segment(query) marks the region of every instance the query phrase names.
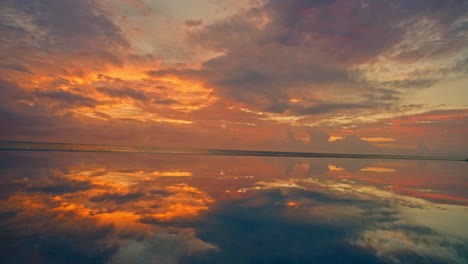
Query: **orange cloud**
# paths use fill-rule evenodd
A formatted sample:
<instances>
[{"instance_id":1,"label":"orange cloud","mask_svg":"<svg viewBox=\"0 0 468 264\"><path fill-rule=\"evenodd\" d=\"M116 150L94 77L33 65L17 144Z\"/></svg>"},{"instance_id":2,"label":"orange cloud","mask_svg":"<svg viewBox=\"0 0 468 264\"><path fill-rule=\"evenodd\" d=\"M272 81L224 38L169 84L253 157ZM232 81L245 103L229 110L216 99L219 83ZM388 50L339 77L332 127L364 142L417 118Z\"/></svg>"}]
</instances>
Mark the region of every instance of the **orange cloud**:
<instances>
[{"instance_id":1,"label":"orange cloud","mask_svg":"<svg viewBox=\"0 0 468 264\"><path fill-rule=\"evenodd\" d=\"M388 142L395 141L397 140L393 138L379 137L362 137L363 140L371 142Z\"/></svg>"}]
</instances>

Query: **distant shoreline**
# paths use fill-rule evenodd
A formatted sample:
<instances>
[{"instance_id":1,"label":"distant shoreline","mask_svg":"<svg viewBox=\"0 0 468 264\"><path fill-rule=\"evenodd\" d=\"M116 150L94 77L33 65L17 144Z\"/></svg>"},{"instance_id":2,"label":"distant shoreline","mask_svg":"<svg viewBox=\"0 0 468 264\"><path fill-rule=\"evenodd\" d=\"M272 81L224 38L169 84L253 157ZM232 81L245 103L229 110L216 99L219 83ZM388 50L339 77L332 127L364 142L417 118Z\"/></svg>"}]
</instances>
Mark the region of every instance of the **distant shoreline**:
<instances>
[{"instance_id":1,"label":"distant shoreline","mask_svg":"<svg viewBox=\"0 0 468 264\"><path fill-rule=\"evenodd\" d=\"M197 155L241 156L256 156L279 157L339 158L372 159L391 159L414 160L433 160L456 161L468 161L468 158L456 157L428 156L396 155L366 154L323 153L305 152L269 151L241 150L211 149L179 148L151 147L116 145L79 144L43 142L4 141L0 141L0 150L36 151L56 151L79 152L137 153L164 154Z\"/></svg>"}]
</instances>

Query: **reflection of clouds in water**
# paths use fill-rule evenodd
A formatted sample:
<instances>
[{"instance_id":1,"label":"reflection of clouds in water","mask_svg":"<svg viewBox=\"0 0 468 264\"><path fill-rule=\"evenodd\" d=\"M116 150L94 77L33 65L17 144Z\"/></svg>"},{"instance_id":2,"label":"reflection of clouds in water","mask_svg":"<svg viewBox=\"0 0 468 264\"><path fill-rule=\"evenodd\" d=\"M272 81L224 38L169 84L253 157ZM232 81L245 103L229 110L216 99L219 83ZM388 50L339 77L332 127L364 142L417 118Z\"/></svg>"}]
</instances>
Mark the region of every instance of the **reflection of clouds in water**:
<instances>
[{"instance_id":1,"label":"reflection of clouds in water","mask_svg":"<svg viewBox=\"0 0 468 264\"><path fill-rule=\"evenodd\" d=\"M108 213L115 214L118 212L123 212L134 215L138 219L156 219L162 221L198 215L200 212L208 209L207 205L214 201L207 194L195 188L183 183L175 183L168 185L162 185L158 180L154 172L147 173L142 171L130 172L117 172L110 171L98 175L86 172L68 176L73 180L77 177L90 182L97 186L96 188L73 195L70 194L66 197L74 201L86 199L81 202L85 204L90 208L95 209L96 214ZM184 177L188 176L187 172L175 171L166 172L156 171L158 176L164 175L166 177Z\"/></svg>"},{"instance_id":2,"label":"reflection of clouds in water","mask_svg":"<svg viewBox=\"0 0 468 264\"><path fill-rule=\"evenodd\" d=\"M393 172L397 171L395 169L379 167L366 167L361 169L360 170L360 171L364 171L377 172Z\"/></svg>"},{"instance_id":3,"label":"reflection of clouds in water","mask_svg":"<svg viewBox=\"0 0 468 264\"><path fill-rule=\"evenodd\" d=\"M176 263L181 256L203 250L213 249L214 247L196 238L192 230L166 229L156 226L139 223L137 219L123 213L104 214L99 217L95 215L90 215L86 208L70 204L63 206L52 198L44 197L22 197L18 196L1 205L0 220L1 218L0 232L3 263L110 263L136 263Z\"/></svg>"},{"instance_id":4,"label":"reflection of clouds in water","mask_svg":"<svg viewBox=\"0 0 468 264\"><path fill-rule=\"evenodd\" d=\"M59 205L52 199L46 199L39 201L35 197L17 196L7 201L2 201L0 208L2 217L0 226L1 246L3 251L2 256L4 263L105 263L118 251L118 245L112 225L98 222L91 218L81 215L78 211L66 210L56 210Z\"/></svg>"},{"instance_id":5,"label":"reflection of clouds in water","mask_svg":"<svg viewBox=\"0 0 468 264\"><path fill-rule=\"evenodd\" d=\"M17 192L0 202L0 235L2 252L6 249L4 258L9 263L106 263L118 253L115 263L123 263L127 260L136 258L145 252L147 258L147 263L176 263L180 256L202 250L215 248L195 237L193 231L146 223L145 220L152 219L162 222L194 217L206 210L213 199L202 191L176 180L163 183L159 182L160 178L151 173L135 172L116 172L101 170L65 174L59 171L48 171L47 177L33 177L18 182ZM174 178L172 173L158 172L159 176ZM135 248L140 248L135 256ZM182 172L180 176L187 177Z\"/></svg>"},{"instance_id":6,"label":"reflection of clouds in water","mask_svg":"<svg viewBox=\"0 0 468 264\"><path fill-rule=\"evenodd\" d=\"M365 229L358 237L353 240L353 244L374 249L377 255L396 263L465 263L468 259L468 234L461 223L462 219L468 219L468 211L462 206L435 204L422 199L401 195L388 191L369 186L365 186L349 183L329 183L318 183L336 192L340 192L342 196L348 194L362 199L388 202L393 206L392 218L388 211L384 213L386 222L373 221L373 225ZM451 225L459 226L458 232L451 231ZM453 221L446 221L449 216L455 216ZM331 212L327 217L334 217ZM440 220L434 223L433 219ZM380 210L386 207L381 207Z\"/></svg>"},{"instance_id":7,"label":"reflection of clouds in water","mask_svg":"<svg viewBox=\"0 0 468 264\"><path fill-rule=\"evenodd\" d=\"M218 246L219 250L215 252L204 252L187 259L186 263L256 263L260 262L327 263L464 263L467 259L467 239L440 232L432 227L425 226L401 213L403 208L423 210L437 210L443 216L447 210L464 210L461 206L437 205L421 199L400 195L373 187L360 185L350 182L341 184L334 181L320 181L304 179L288 180L290 181L258 182L254 188L243 190L250 196L229 202L213 209L200 224L198 236L203 240ZM466 209L464 213L465 219L467 215Z\"/></svg>"},{"instance_id":8,"label":"reflection of clouds in water","mask_svg":"<svg viewBox=\"0 0 468 264\"><path fill-rule=\"evenodd\" d=\"M4 258L8 261L55 263L191 263L383 263L462 263L466 258L468 234L460 235L465 227L463 219L467 219L467 212L464 207L435 204L422 199L404 195L390 183L408 179L416 168L412 164L375 163L357 162L353 164L316 160L312 163L297 159L288 159L289 169L285 169L279 159L268 159L272 164L257 159L225 159L226 163L214 162L211 158L174 156L155 163L153 157L144 161L121 155L118 161L97 162L84 155L79 155L83 160L62 157L39 162L24 161L19 165L3 167L0 197L0 233L2 252L12 253ZM447 178L431 177L434 186ZM345 170L329 171L328 163ZM395 168L397 172L383 171L379 168ZM382 184L373 184L372 179L384 180ZM57 165L53 162L71 163L76 165ZM457 180L457 173L446 176ZM348 172L352 164L355 173ZM435 168L433 175L441 176ZM315 174L323 169L324 175Z\"/></svg>"},{"instance_id":9,"label":"reflection of clouds in water","mask_svg":"<svg viewBox=\"0 0 468 264\"><path fill-rule=\"evenodd\" d=\"M113 258L112 264L124 264L128 263L151 264L174 264L179 263L180 258L184 256L207 250L212 250L217 248L196 238L192 230L184 230L178 234L172 233L159 232L153 236L140 241L136 240L125 240L121 242L122 247L118 253Z\"/></svg>"},{"instance_id":10,"label":"reflection of clouds in water","mask_svg":"<svg viewBox=\"0 0 468 264\"><path fill-rule=\"evenodd\" d=\"M467 244L467 240L451 236L446 236L438 233L429 228L425 228L420 226L402 225L395 224L377 229L364 231L355 241L354 244L365 247L373 248L377 255L396 263L466 263L468 250Z\"/></svg>"},{"instance_id":11,"label":"reflection of clouds in water","mask_svg":"<svg viewBox=\"0 0 468 264\"><path fill-rule=\"evenodd\" d=\"M185 259L182 263L384 263L375 256L372 250L349 243L345 240L352 236L366 224L350 216L344 221L337 217L347 215L363 215L362 211L369 211L368 207L376 209L381 206L371 201L366 201L343 199L318 192L296 188L281 187L279 188L256 191L252 191L250 196L220 205L209 212L205 216L197 225L197 236L204 241L218 246L219 250L199 253ZM362 219L369 223L372 218L363 216ZM323 214L318 214L322 209L329 210ZM345 208L358 207L351 210ZM337 213L344 210L342 214Z\"/></svg>"},{"instance_id":12,"label":"reflection of clouds in water","mask_svg":"<svg viewBox=\"0 0 468 264\"><path fill-rule=\"evenodd\" d=\"M151 181L159 177L188 177L193 176L191 172L175 170L165 171L154 171L150 172L140 171L108 171L104 169L98 169L91 171L83 171L75 174L67 175L70 177L76 179L84 180L91 179L95 182L105 184L131 185L147 180Z\"/></svg>"}]
</instances>

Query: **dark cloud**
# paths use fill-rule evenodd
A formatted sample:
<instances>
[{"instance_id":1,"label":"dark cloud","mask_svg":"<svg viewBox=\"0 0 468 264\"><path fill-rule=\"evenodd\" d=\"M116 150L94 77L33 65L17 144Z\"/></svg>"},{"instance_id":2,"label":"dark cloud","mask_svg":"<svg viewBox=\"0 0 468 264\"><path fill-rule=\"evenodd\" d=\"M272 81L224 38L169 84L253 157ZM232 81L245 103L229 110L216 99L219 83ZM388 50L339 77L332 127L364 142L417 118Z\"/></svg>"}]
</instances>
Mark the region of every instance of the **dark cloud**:
<instances>
[{"instance_id":1,"label":"dark cloud","mask_svg":"<svg viewBox=\"0 0 468 264\"><path fill-rule=\"evenodd\" d=\"M101 112L93 112L93 114L101 118L106 119L112 119L112 116L106 114Z\"/></svg>"},{"instance_id":2,"label":"dark cloud","mask_svg":"<svg viewBox=\"0 0 468 264\"><path fill-rule=\"evenodd\" d=\"M369 101L368 102L354 103L321 103L315 106L309 107L298 106L290 105L288 108L292 110L294 114L305 115L309 115L325 113L331 112L335 112L341 110L365 109L371 108L378 105Z\"/></svg>"},{"instance_id":3,"label":"dark cloud","mask_svg":"<svg viewBox=\"0 0 468 264\"><path fill-rule=\"evenodd\" d=\"M386 87L390 87L395 89L416 88L427 88L431 86L437 82L438 80L434 78L422 78L420 79L409 79L393 81L387 81L382 83L382 86Z\"/></svg>"},{"instance_id":4,"label":"dark cloud","mask_svg":"<svg viewBox=\"0 0 468 264\"><path fill-rule=\"evenodd\" d=\"M30 71L24 65L18 64L0 64L0 68L9 69L18 71L26 73L30 73Z\"/></svg>"},{"instance_id":5,"label":"dark cloud","mask_svg":"<svg viewBox=\"0 0 468 264\"><path fill-rule=\"evenodd\" d=\"M392 2L384 1L302 1L271 1L266 5L269 11L277 18L279 22L294 33L285 35L288 38L295 38L294 43L308 45L327 44L321 47L327 52L333 53L342 59L356 61L373 59L382 52L390 48L404 37L406 23L414 23L423 19L431 19L447 30L445 41L446 46L459 41L450 37L452 31L460 33L461 26L454 24L458 19L466 16L468 7L464 1L447 1L439 0L425 1L417 0ZM413 52L424 53L424 49L429 47L440 48L436 43L427 43Z\"/></svg>"},{"instance_id":6,"label":"dark cloud","mask_svg":"<svg viewBox=\"0 0 468 264\"><path fill-rule=\"evenodd\" d=\"M169 105L174 104L178 104L178 101L171 99L157 99L152 101L154 104Z\"/></svg>"},{"instance_id":7,"label":"dark cloud","mask_svg":"<svg viewBox=\"0 0 468 264\"><path fill-rule=\"evenodd\" d=\"M136 100L145 100L148 98L147 97L143 91L137 89L133 89L128 87L116 88L98 87L97 90L98 91L112 97L123 98L128 98L126 97L132 98Z\"/></svg>"},{"instance_id":8,"label":"dark cloud","mask_svg":"<svg viewBox=\"0 0 468 264\"><path fill-rule=\"evenodd\" d=\"M269 9L277 16L278 22L285 26L288 31L281 32L278 36L278 41L284 45L305 45L313 47L317 45L325 52L340 59L351 62L372 59L384 49L397 42L401 36L401 30L393 24L392 17L397 11L390 5L382 1L371 2L363 1L335 1L320 5L315 1L294 1L290 4L273 1L269 5Z\"/></svg>"},{"instance_id":9,"label":"dark cloud","mask_svg":"<svg viewBox=\"0 0 468 264\"><path fill-rule=\"evenodd\" d=\"M377 58L390 52L396 53L393 59L414 57L413 61L423 58L434 59L461 51L467 42L466 26L461 21L467 16L468 8L466 1L450 1L434 0L429 2L416 0L391 2L387 1L298 1L279 1L271 0L262 5L209 25L191 33L192 41L209 49L224 53L225 55L206 61L203 68L197 72L178 72L182 74L197 75L212 85L223 95L248 104L255 109L269 112L308 115L339 111L361 111L367 109L385 108L397 102L403 94L396 90L400 88L428 87L444 77L424 76L424 78L403 80L392 83L381 83L368 81L361 72L355 70L354 65L377 62ZM435 30L441 35L439 40L431 40L425 35L416 40L411 40L412 32ZM288 98L300 97L304 101L293 104L288 103ZM323 100L322 104L310 106L315 100ZM425 24L429 20L433 28ZM341 101L335 97L340 93ZM325 95L333 92L334 97Z\"/></svg>"},{"instance_id":10,"label":"dark cloud","mask_svg":"<svg viewBox=\"0 0 468 264\"><path fill-rule=\"evenodd\" d=\"M116 26L108 13L94 0L73 0L65 2L56 0L26 0L12 1L8 0L0 2L0 7L5 15L0 18L0 33L4 37L1 46L2 51L9 51L2 54L4 61L4 65L15 65L8 70L37 73L45 71L52 71L52 76L56 74L75 74L79 76L91 69L101 69L108 65L122 65L122 51L128 48L129 44L123 35L120 28Z\"/></svg>"},{"instance_id":11,"label":"dark cloud","mask_svg":"<svg viewBox=\"0 0 468 264\"><path fill-rule=\"evenodd\" d=\"M3 129L0 132L0 134L9 135L22 134L37 133L39 136L43 132L42 128L57 126L60 120L56 119L54 115L51 112L41 105L37 104L30 105L23 103L17 101L21 98L30 99L34 97L29 93L26 90L14 83L2 80L0 80L0 86L2 90L2 93L0 97L0 123Z\"/></svg>"},{"instance_id":12,"label":"dark cloud","mask_svg":"<svg viewBox=\"0 0 468 264\"><path fill-rule=\"evenodd\" d=\"M121 204L126 203L137 200L143 197L145 195L142 193L129 193L125 194L117 193L107 193L105 194L91 197L89 201L96 202L108 202L106 201L114 202L117 204Z\"/></svg>"},{"instance_id":13,"label":"dark cloud","mask_svg":"<svg viewBox=\"0 0 468 264\"><path fill-rule=\"evenodd\" d=\"M188 20L184 21L184 25L190 28L190 27L194 27L199 26L203 24L203 20L199 19L201 20Z\"/></svg>"},{"instance_id":14,"label":"dark cloud","mask_svg":"<svg viewBox=\"0 0 468 264\"><path fill-rule=\"evenodd\" d=\"M460 60L456 63L456 64L452 69L453 71L460 72L465 74L468 73L468 57L465 58Z\"/></svg>"},{"instance_id":15,"label":"dark cloud","mask_svg":"<svg viewBox=\"0 0 468 264\"><path fill-rule=\"evenodd\" d=\"M1 4L6 12L19 15L19 18L24 20L24 22L31 21L45 35L37 42L45 47L48 45L63 52L75 52L78 50L88 50L94 47L102 45L100 48L105 48L119 46L127 46L128 44L120 33L120 29L108 18L97 2L89 0L73 0L65 2L57 0L41 0L37 1L27 0L21 0L17 1L5 1ZM19 28L21 24L15 24ZM28 31L26 26L24 29Z\"/></svg>"},{"instance_id":16,"label":"dark cloud","mask_svg":"<svg viewBox=\"0 0 468 264\"><path fill-rule=\"evenodd\" d=\"M96 105L97 101L89 97L87 97L74 93L67 91L61 90L57 90L59 91L52 91L48 92L42 91L38 91L37 90L36 95L40 97L47 98L59 101L64 103L66 103L61 105L66 108L71 107L84 106L91 107Z\"/></svg>"}]
</instances>

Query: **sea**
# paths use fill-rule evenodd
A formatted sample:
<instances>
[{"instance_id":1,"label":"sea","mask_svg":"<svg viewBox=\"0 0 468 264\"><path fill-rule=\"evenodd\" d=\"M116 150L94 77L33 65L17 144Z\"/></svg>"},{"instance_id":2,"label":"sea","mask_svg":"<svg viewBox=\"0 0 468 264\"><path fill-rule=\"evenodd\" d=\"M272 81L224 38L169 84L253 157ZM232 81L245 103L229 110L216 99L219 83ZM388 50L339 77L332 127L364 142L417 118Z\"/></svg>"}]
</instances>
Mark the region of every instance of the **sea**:
<instances>
[{"instance_id":1,"label":"sea","mask_svg":"<svg viewBox=\"0 0 468 264\"><path fill-rule=\"evenodd\" d=\"M265 151L168 148L3 141L0 145L0 247L1 263L108 263L112 264L243 263L401 263L468 264L468 164L465 157L442 157Z\"/></svg>"}]
</instances>

